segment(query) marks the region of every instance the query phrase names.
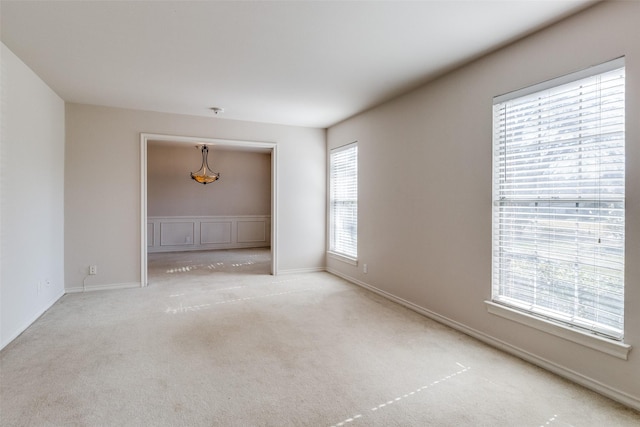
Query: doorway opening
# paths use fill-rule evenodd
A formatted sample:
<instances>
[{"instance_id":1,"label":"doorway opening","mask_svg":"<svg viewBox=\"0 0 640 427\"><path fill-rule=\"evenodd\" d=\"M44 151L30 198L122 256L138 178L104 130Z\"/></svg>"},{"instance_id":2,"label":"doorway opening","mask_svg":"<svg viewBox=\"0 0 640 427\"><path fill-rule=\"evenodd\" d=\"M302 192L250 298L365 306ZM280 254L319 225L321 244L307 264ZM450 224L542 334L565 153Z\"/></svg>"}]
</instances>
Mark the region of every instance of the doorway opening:
<instances>
[{"instance_id":1,"label":"doorway opening","mask_svg":"<svg viewBox=\"0 0 640 427\"><path fill-rule=\"evenodd\" d=\"M141 252L141 286L147 286L149 270L149 247L156 253L160 234L157 224L150 222L148 215L148 166L149 144L168 144L185 147L206 144L214 149L221 150L262 153L270 153L270 219L263 218L269 242L270 268L270 275L277 275L277 255L278 251L277 242L277 144L268 142L244 141L142 133L140 138L141 162L141 198L140 238ZM235 233L240 230L239 234L255 232L261 218L249 218L246 222L230 216L223 221L219 221L217 225L210 221L194 225L191 232L182 243L186 245L191 245L195 242L189 240L192 235L206 243L216 242L215 238L222 232ZM189 227L184 224L171 224L172 219L168 219L165 236L171 236L173 231L179 231L180 227ZM239 221L247 224L246 231L236 228ZM170 250L173 241L160 250Z\"/></svg>"}]
</instances>

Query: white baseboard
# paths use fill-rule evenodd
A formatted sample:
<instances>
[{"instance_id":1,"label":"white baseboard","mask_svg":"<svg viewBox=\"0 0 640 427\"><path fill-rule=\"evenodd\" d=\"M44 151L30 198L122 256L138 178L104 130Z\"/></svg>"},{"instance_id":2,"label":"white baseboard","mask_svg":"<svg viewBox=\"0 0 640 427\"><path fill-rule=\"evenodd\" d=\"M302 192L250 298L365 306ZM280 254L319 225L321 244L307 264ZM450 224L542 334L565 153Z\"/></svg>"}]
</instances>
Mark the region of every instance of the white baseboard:
<instances>
[{"instance_id":1,"label":"white baseboard","mask_svg":"<svg viewBox=\"0 0 640 427\"><path fill-rule=\"evenodd\" d=\"M640 399L627 393L613 388L598 381L527 351L446 317L408 301L354 278L329 268L328 272L375 293L427 317L479 340L491 346L499 349L558 375L634 409L640 411Z\"/></svg>"},{"instance_id":2,"label":"white baseboard","mask_svg":"<svg viewBox=\"0 0 640 427\"><path fill-rule=\"evenodd\" d=\"M4 348L24 332L28 328L40 317L56 303L65 293L65 291L61 291L52 298L42 309L37 312L20 328L13 334L7 339L3 339L3 341L0 345L0 351Z\"/></svg>"},{"instance_id":3,"label":"white baseboard","mask_svg":"<svg viewBox=\"0 0 640 427\"><path fill-rule=\"evenodd\" d=\"M119 289L136 288L141 287L140 282L131 282L127 283L106 284L100 285L87 285L83 287L82 285L73 287L65 288L65 293L77 293L93 291L112 290Z\"/></svg>"},{"instance_id":4,"label":"white baseboard","mask_svg":"<svg viewBox=\"0 0 640 427\"><path fill-rule=\"evenodd\" d=\"M290 269L282 270L278 270L278 275L302 274L306 273L323 272L327 270L323 267L309 267L311 268Z\"/></svg>"}]
</instances>

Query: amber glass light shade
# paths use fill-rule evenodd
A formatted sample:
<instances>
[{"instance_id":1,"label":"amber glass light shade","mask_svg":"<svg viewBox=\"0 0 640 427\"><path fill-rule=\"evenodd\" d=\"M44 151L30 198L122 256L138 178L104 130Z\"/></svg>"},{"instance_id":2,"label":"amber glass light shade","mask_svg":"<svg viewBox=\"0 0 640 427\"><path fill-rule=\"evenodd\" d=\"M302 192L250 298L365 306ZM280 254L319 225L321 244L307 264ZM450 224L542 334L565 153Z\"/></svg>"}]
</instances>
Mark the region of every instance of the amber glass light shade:
<instances>
[{"instance_id":1,"label":"amber glass light shade","mask_svg":"<svg viewBox=\"0 0 640 427\"><path fill-rule=\"evenodd\" d=\"M202 155L202 164L199 170L190 174L191 178L197 182L203 184L212 183L220 178L220 173L212 172L208 164L208 148L206 145L202 145L201 149Z\"/></svg>"}]
</instances>

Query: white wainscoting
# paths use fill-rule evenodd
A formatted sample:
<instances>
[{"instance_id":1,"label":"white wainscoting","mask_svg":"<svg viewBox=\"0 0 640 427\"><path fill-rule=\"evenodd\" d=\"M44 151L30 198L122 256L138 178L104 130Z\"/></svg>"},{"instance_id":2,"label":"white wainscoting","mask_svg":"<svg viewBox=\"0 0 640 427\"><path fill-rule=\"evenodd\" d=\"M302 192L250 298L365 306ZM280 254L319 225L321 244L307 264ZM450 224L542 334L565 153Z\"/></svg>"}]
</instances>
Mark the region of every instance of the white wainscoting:
<instances>
[{"instance_id":1,"label":"white wainscoting","mask_svg":"<svg viewBox=\"0 0 640 427\"><path fill-rule=\"evenodd\" d=\"M201 250L264 247L269 247L271 239L271 217L264 215L250 216L187 216L165 217L147 217L147 251L150 253Z\"/></svg>"}]
</instances>

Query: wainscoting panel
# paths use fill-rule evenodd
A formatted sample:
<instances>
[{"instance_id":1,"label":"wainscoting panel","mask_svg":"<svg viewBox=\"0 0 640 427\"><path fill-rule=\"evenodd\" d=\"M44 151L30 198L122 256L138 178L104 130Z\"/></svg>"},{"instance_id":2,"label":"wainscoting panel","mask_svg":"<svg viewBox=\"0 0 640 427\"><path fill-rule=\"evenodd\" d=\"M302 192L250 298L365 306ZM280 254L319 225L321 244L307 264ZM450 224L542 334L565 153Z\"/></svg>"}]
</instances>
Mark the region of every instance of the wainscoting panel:
<instances>
[{"instance_id":1,"label":"wainscoting panel","mask_svg":"<svg viewBox=\"0 0 640 427\"><path fill-rule=\"evenodd\" d=\"M237 222L238 240L239 243L245 243L264 242L266 239L266 223L263 221L254 221L242 220Z\"/></svg>"},{"instance_id":2,"label":"wainscoting panel","mask_svg":"<svg viewBox=\"0 0 640 427\"><path fill-rule=\"evenodd\" d=\"M232 229L233 221L220 221L218 222L201 222L201 244L230 244L232 241Z\"/></svg>"},{"instance_id":3,"label":"wainscoting panel","mask_svg":"<svg viewBox=\"0 0 640 427\"><path fill-rule=\"evenodd\" d=\"M153 222L148 222L147 225L147 246L150 247L154 246L155 239L154 224Z\"/></svg>"},{"instance_id":4,"label":"wainscoting panel","mask_svg":"<svg viewBox=\"0 0 640 427\"><path fill-rule=\"evenodd\" d=\"M193 245L194 239L194 234L195 222L160 222L160 246L176 246Z\"/></svg>"},{"instance_id":5,"label":"wainscoting panel","mask_svg":"<svg viewBox=\"0 0 640 427\"><path fill-rule=\"evenodd\" d=\"M263 215L255 216L210 216L148 217L147 226L147 249L149 253L200 250L245 248L270 246L271 217Z\"/></svg>"}]
</instances>

